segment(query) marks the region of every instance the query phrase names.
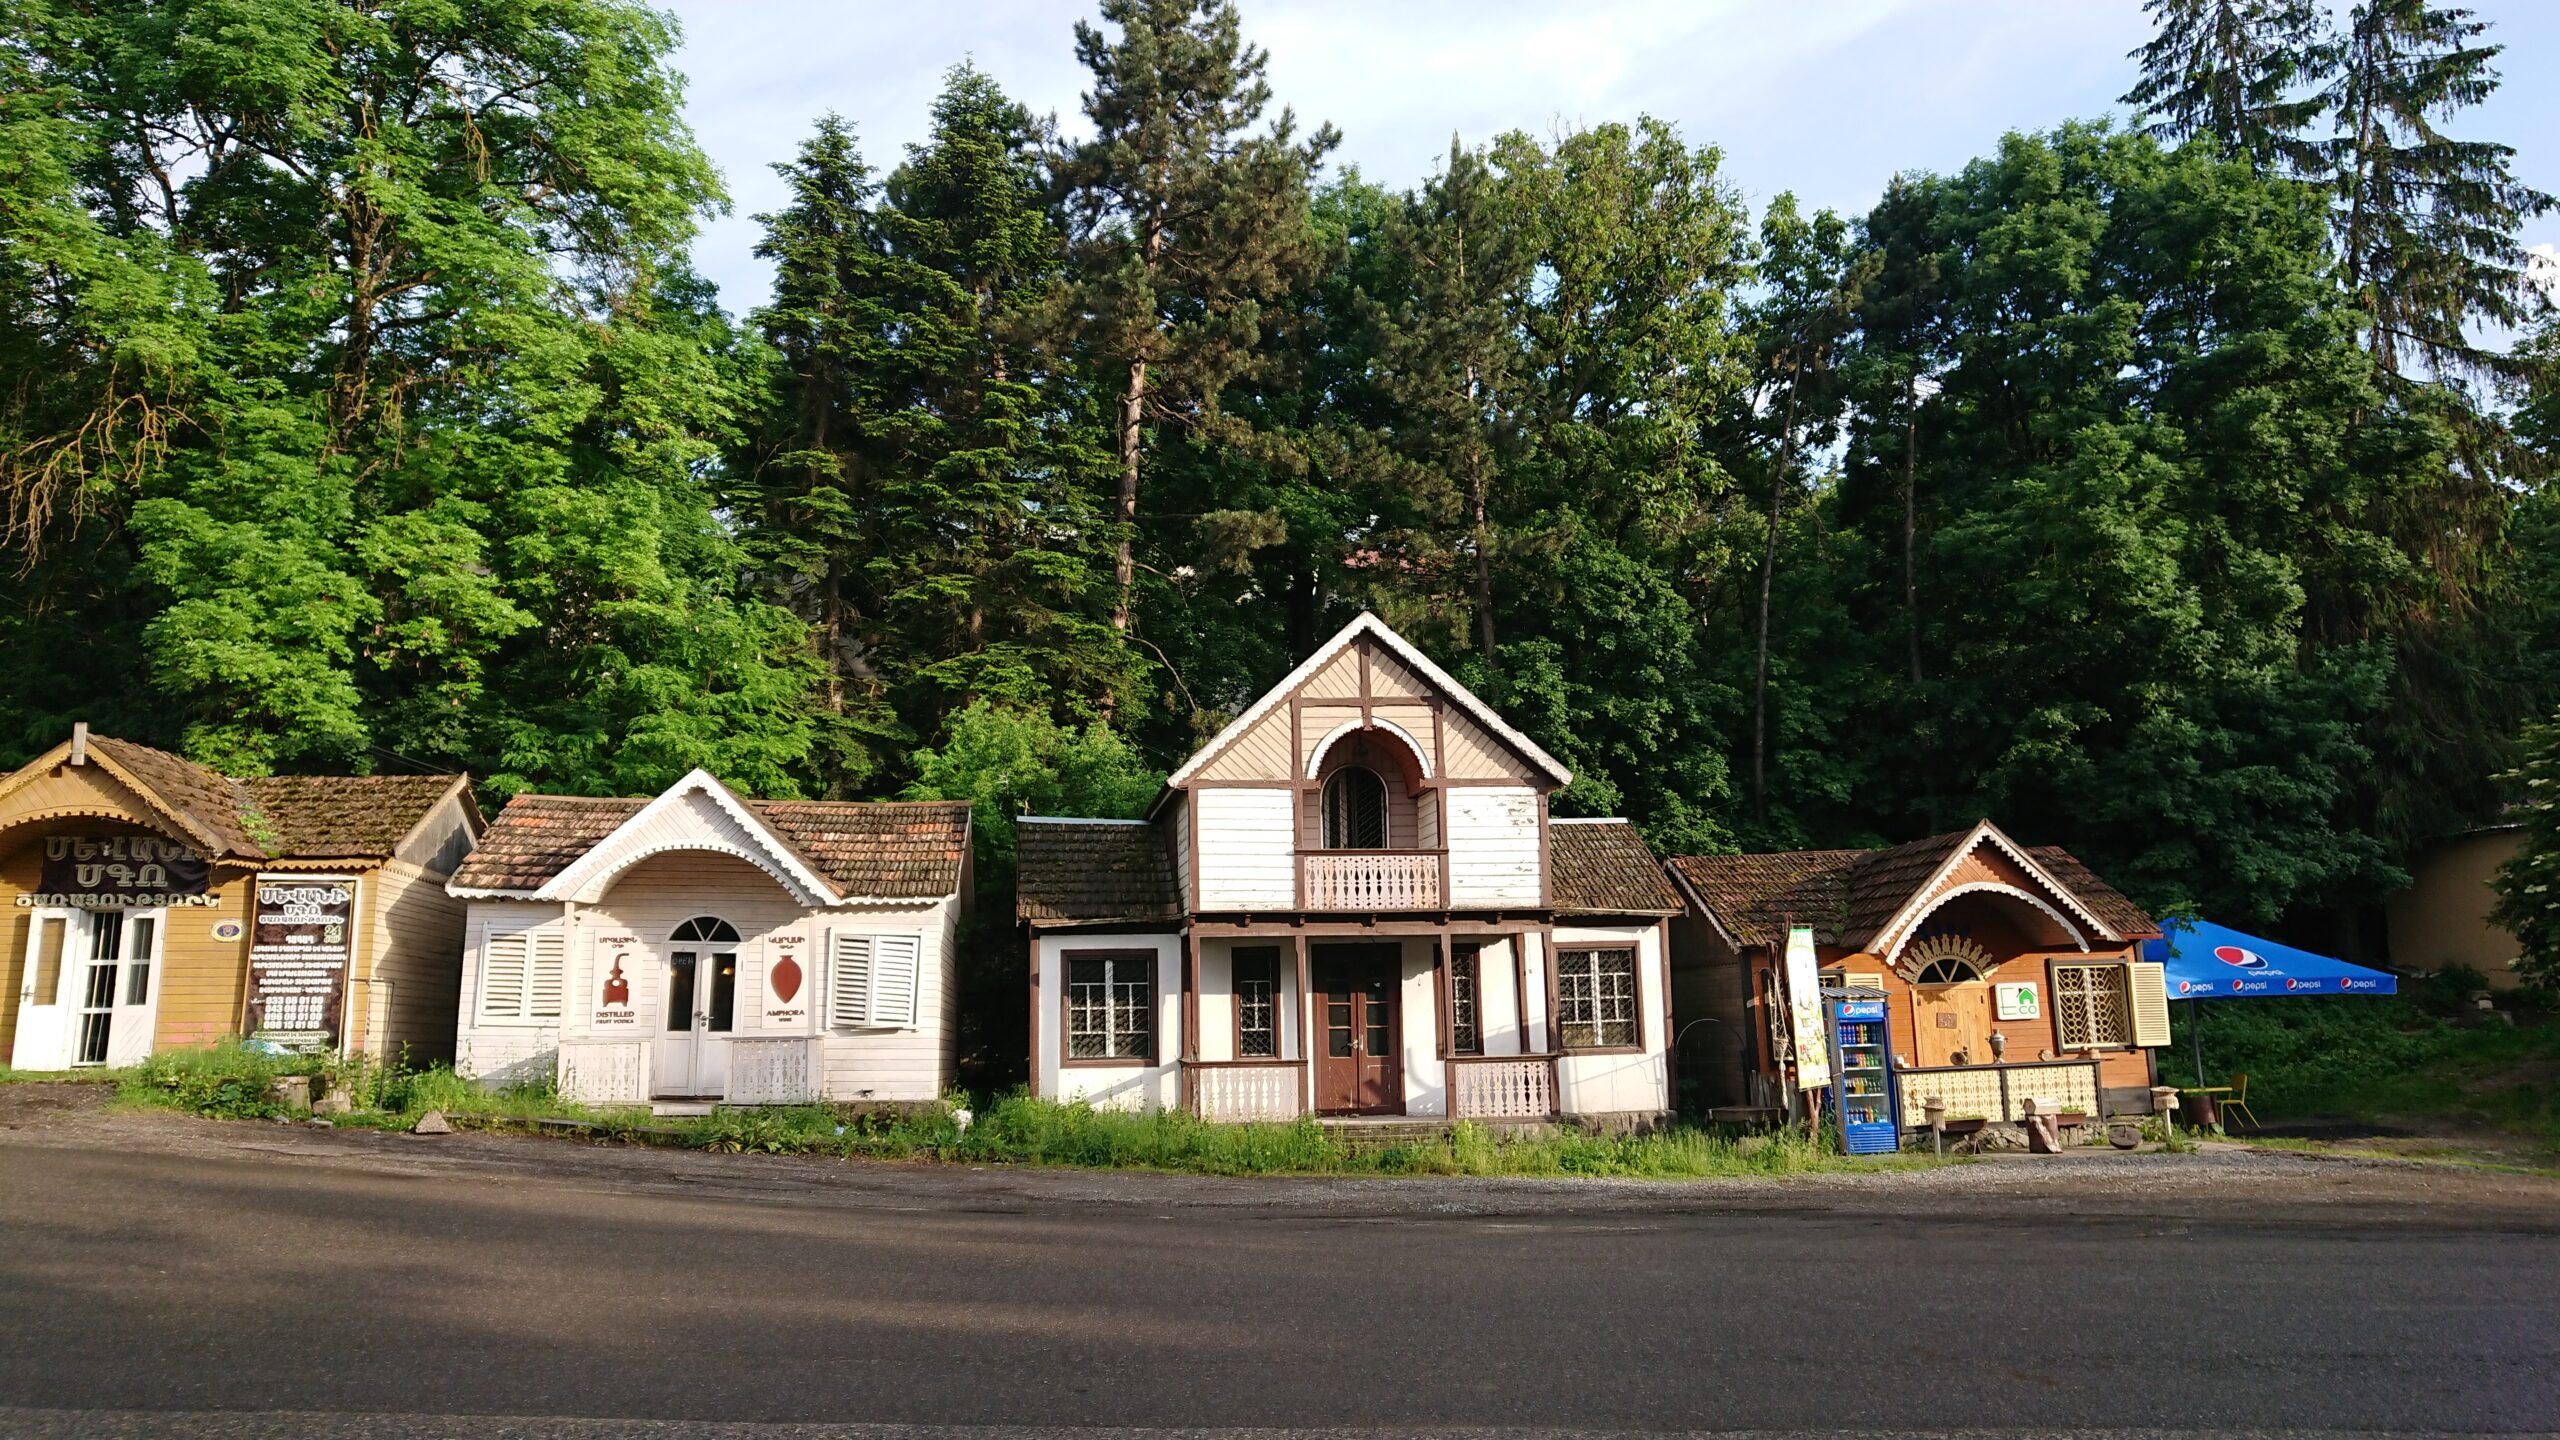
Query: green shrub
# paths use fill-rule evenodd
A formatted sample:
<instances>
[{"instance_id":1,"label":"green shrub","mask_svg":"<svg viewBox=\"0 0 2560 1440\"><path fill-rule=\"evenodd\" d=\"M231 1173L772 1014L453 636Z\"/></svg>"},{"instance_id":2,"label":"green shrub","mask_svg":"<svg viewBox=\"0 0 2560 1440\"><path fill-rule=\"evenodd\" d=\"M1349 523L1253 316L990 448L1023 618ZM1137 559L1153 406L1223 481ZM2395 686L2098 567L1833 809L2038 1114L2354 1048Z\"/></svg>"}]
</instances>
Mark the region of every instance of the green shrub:
<instances>
[{"instance_id":1,"label":"green shrub","mask_svg":"<svg viewBox=\"0 0 2560 1440\"><path fill-rule=\"evenodd\" d=\"M289 1076L308 1076L322 1072L325 1061L317 1056L275 1055L230 1038L207 1047L157 1051L120 1077L119 1093L122 1098L222 1118L268 1118L285 1112L273 1097L274 1081Z\"/></svg>"}]
</instances>

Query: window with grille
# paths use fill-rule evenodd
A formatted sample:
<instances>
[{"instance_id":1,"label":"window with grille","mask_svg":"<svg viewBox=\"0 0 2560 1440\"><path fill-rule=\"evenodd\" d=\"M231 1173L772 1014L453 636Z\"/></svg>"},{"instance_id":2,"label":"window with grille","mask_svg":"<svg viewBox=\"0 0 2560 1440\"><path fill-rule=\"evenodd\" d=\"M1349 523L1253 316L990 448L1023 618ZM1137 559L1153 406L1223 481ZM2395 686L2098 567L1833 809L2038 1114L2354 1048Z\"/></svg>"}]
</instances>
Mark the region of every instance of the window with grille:
<instances>
[{"instance_id":1,"label":"window with grille","mask_svg":"<svg viewBox=\"0 0 2560 1440\"><path fill-rule=\"evenodd\" d=\"M1155 958L1151 952L1097 955L1072 955L1067 958L1066 1010L1067 1058L1080 1060L1121 1059L1152 1063L1153 974Z\"/></svg>"},{"instance_id":2,"label":"window with grille","mask_svg":"<svg viewBox=\"0 0 2560 1440\"><path fill-rule=\"evenodd\" d=\"M1348 766L1335 773L1325 784L1323 791L1324 844L1327 849L1380 849L1386 846L1387 795L1384 783L1374 771L1360 766Z\"/></svg>"},{"instance_id":3,"label":"window with grille","mask_svg":"<svg viewBox=\"0 0 2560 1440\"><path fill-rule=\"evenodd\" d=\"M1451 1034L1453 1053L1461 1055L1479 1055L1483 1053L1479 984L1479 951L1473 947L1454 950L1451 958L1450 979Z\"/></svg>"},{"instance_id":4,"label":"window with grille","mask_svg":"<svg viewBox=\"0 0 2560 1440\"><path fill-rule=\"evenodd\" d=\"M1276 949L1237 950L1233 959L1237 1032L1236 1057L1245 1059L1278 1057L1277 1006L1279 953Z\"/></svg>"},{"instance_id":5,"label":"window with grille","mask_svg":"<svg viewBox=\"0 0 2560 1440\"><path fill-rule=\"evenodd\" d=\"M1633 948L1563 951L1558 958L1558 1010L1562 1043L1569 1048L1635 1046L1638 1042L1635 955Z\"/></svg>"},{"instance_id":6,"label":"window with grille","mask_svg":"<svg viewBox=\"0 0 2560 1440\"><path fill-rule=\"evenodd\" d=\"M2057 1047L2064 1049L2121 1047L2133 1044L2126 967L2119 965L2056 965L2052 973Z\"/></svg>"}]
</instances>

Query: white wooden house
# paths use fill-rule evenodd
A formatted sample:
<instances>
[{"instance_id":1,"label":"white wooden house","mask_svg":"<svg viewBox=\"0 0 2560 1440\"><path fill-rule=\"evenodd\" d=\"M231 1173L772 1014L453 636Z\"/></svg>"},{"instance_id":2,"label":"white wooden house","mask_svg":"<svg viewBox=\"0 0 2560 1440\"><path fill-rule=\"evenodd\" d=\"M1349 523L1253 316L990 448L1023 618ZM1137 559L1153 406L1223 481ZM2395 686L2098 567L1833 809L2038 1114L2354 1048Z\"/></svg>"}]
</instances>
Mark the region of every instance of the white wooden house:
<instances>
[{"instance_id":1,"label":"white wooden house","mask_svg":"<svg viewBox=\"0 0 2560 1440\"><path fill-rule=\"evenodd\" d=\"M907 1102L935 1100L954 1082L957 934L971 888L969 807L963 803L774 802L743 799L699 769L653 800L520 794L501 811L448 888L469 901L457 1070L490 1083L553 1078L565 1096L590 1102L771 1104L823 1100Z\"/></svg>"},{"instance_id":2,"label":"white wooden house","mask_svg":"<svg viewBox=\"0 0 2560 1440\"><path fill-rule=\"evenodd\" d=\"M1187 1107L1216 1120L1377 1115L1648 1124L1670 1110L1666 920L1682 906L1634 828L1622 820L1556 820L1548 801L1570 772L1375 617L1363 613L1180 767L1144 820L1028 818L1020 822L1017 913L1030 932L1033 1083L1038 1094L1114 1106Z\"/></svg>"}]
</instances>

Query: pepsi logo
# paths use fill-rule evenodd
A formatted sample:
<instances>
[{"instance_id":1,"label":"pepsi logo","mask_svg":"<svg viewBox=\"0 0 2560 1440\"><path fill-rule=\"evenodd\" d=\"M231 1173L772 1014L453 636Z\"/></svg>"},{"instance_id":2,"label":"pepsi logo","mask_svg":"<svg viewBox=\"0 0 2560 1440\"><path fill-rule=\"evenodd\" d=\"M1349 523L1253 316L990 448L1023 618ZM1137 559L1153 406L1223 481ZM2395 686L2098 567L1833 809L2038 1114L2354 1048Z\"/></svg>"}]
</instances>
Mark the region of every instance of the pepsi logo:
<instances>
[{"instance_id":1,"label":"pepsi logo","mask_svg":"<svg viewBox=\"0 0 2560 1440\"><path fill-rule=\"evenodd\" d=\"M2288 978L2285 982L2286 989L2289 991L2296 989L2298 984L2296 980Z\"/></svg>"},{"instance_id":2,"label":"pepsi logo","mask_svg":"<svg viewBox=\"0 0 2560 1440\"><path fill-rule=\"evenodd\" d=\"M2239 992L2244 988L2245 982L2239 979L2235 979L2230 982L2230 989L2234 992Z\"/></svg>"},{"instance_id":3,"label":"pepsi logo","mask_svg":"<svg viewBox=\"0 0 2560 1440\"><path fill-rule=\"evenodd\" d=\"M2245 969L2264 969L2268 963L2264 958L2245 948L2234 946L2218 946L2213 952L2216 958L2226 964Z\"/></svg>"},{"instance_id":4,"label":"pepsi logo","mask_svg":"<svg viewBox=\"0 0 2560 1440\"><path fill-rule=\"evenodd\" d=\"M2182 995L2188 994L2191 988L2190 982L2181 980L2178 984L2178 993Z\"/></svg>"}]
</instances>

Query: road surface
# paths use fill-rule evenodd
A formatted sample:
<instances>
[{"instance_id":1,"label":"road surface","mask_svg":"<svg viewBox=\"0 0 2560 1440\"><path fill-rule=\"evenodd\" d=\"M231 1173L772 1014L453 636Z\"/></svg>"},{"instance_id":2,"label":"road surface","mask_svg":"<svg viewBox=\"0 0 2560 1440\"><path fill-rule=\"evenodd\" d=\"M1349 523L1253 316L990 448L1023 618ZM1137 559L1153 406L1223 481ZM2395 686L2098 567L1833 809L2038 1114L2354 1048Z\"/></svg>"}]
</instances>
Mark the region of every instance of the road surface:
<instances>
[{"instance_id":1,"label":"road surface","mask_svg":"<svg viewBox=\"0 0 2560 1440\"><path fill-rule=\"evenodd\" d=\"M2109 1206L2004 1194L1998 1165L1967 1167L1910 1200L1768 1187L1620 1189L1594 1208L1553 1187L1272 1187L1162 1177L949 1179L911 1169L605 1152L548 1141L456 1137L431 1165L408 1160L441 1142L398 1136L261 1144L268 1127L94 1116L80 1133L0 1132L0 1434L268 1435L944 1434L942 1427L1392 1428L1921 1432L2021 1428L2530 1432L2560 1428L2560 1215L2374 1203L2343 1211L2251 1197L2252 1183ZM699 1420L775 1424L696 1432Z\"/></svg>"}]
</instances>

